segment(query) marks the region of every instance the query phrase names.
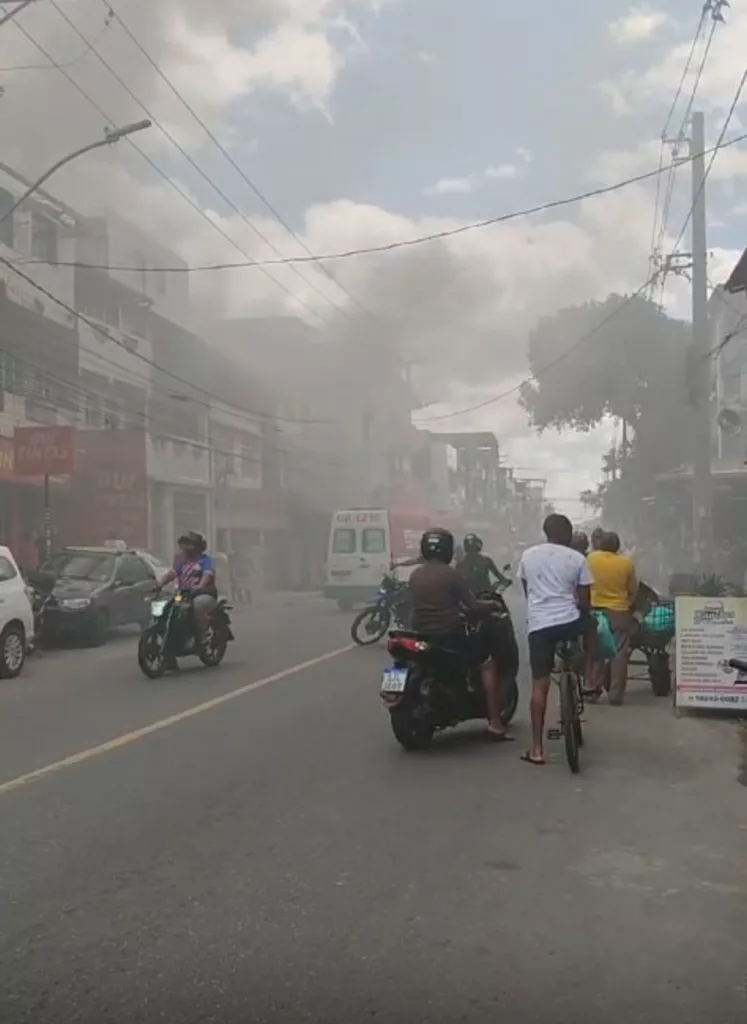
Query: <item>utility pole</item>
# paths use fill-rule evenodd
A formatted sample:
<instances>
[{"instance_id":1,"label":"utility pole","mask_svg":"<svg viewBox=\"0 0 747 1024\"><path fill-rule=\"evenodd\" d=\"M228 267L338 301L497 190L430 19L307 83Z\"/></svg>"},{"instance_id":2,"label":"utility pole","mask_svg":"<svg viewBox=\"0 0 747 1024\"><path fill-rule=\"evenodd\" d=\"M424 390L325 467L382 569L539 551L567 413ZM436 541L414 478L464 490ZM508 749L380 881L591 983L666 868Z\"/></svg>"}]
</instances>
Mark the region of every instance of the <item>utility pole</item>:
<instances>
[{"instance_id":1,"label":"utility pole","mask_svg":"<svg viewBox=\"0 0 747 1024\"><path fill-rule=\"evenodd\" d=\"M713 543L711 457L711 369L707 282L706 206L705 188L706 184L704 115L701 111L692 114L690 146L692 181L691 253L692 261L692 327L693 333L691 371L693 468L692 495L693 527L693 555L696 566L705 568L712 554Z\"/></svg>"}]
</instances>

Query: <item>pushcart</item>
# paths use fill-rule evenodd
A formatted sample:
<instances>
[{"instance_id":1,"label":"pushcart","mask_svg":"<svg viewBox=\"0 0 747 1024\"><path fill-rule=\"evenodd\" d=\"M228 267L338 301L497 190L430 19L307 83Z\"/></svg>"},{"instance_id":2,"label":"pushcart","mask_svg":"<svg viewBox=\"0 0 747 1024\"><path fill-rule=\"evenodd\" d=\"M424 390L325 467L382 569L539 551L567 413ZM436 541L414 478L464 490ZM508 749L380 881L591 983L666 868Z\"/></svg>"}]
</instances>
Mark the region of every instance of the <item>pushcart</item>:
<instances>
[{"instance_id":1,"label":"pushcart","mask_svg":"<svg viewBox=\"0 0 747 1024\"><path fill-rule=\"evenodd\" d=\"M632 669L646 669L640 674L629 674L629 679L648 680L655 696L666 697L670 695L672 683L671 646L675 634L674 599L657 599L656 603L650 606L646 613L636 625L631 640L632 655L629 664Z\"/></svg>"}]
</instances>

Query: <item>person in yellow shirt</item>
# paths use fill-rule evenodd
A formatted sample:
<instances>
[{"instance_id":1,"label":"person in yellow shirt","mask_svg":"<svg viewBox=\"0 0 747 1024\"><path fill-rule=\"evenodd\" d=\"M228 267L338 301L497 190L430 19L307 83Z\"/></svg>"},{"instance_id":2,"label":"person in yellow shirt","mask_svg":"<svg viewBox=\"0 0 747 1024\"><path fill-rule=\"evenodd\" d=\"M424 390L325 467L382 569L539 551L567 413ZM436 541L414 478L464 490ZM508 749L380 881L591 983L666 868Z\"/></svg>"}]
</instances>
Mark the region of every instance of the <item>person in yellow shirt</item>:
<instances>
[{"instance_id":1,"label":"person in yellow shirt","mask_svg":"<svg viewBox=\"0 0 747 1024\"><path fill-rule=\"evenodd\" d=\"M634 564L629 557L620 553L620 537L615 532L606 532L600 540L599 549L591 552L587 559L594 581L591 591L592 610L605 613L616 642L617 654L610 664L609 700L611 705L620 706L624 703L633 622L632 609L638 587ZM603 690L599 682L605 666L599 664L595 673L594 695L599 696Z\"/></svg>"}]
</instances>

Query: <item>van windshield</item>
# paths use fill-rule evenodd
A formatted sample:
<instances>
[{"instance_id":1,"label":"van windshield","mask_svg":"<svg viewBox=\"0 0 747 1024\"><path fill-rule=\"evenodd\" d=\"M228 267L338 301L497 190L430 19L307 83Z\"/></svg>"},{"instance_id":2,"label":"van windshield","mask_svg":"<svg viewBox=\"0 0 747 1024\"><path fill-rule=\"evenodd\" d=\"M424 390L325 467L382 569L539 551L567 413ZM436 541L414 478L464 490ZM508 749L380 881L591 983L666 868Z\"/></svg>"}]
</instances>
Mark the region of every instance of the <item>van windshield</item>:
<instances>
[{"instance_id":1,"label":"van windshield","mask_svg":"<svg viewBox=\"0 0 747 1024\"><path fill-rule=\"evenodd\" d=\"M356 534L354 529L348 528L339 528L334 531L332 549L334 554L350 554L355 552L356 548Z\"/></svg>"}]
</instances>

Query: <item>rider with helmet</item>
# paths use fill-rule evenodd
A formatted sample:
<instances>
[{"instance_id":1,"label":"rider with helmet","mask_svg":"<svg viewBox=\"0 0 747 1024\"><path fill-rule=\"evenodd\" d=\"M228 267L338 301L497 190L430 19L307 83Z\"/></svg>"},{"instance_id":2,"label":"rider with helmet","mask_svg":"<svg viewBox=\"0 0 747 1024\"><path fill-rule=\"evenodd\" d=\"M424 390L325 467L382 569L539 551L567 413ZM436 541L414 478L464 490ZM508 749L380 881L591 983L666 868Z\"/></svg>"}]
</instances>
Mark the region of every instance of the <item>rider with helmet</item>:
<instances>
[{"instance_id":1,"label":"rider with helmet","mask_svg":"<svg viewBox=\"0 0 747 1024\"><path fill-rule=\"evenodd\" d=\"M473 636L465 633L462 615L463 610L481 615L488 615L497 610L499 605L491 601L481 601L476 598L463 577L451 564L455 546L453 534L444 529L437 528L426 531L422 536L420 547L423 563L413 571L409 581L411 595L412 627L415 632L433 636L442 646L463 651L470 662L480 662L489 716L488 723L489 731L498 739L511 739L500 716L499 679L485 634L482 630Z\"/></svg>"},{"instance_id":2,"label":"rider with helmet","mask_svg":"<svg viewBox=\"0 0 747 1024\"><path fill-rule=\"evenodd\" d=\"M178 581L180 589L189 591L191 595L195 626L199 639L207 630L211 615L217 605L216 570L212 557L206 553L207 541L202 533L195 531L189 531L178 538L179 553L175 558L172 569L165 575L158 585L159 590L174 580Z\"/></svg>"},{"instance_id":3,"label":"rider with helmet","mask_svg":"<svg viewBox=\"0 0 747 1024\"><path fill-rule=\"evenodd\" d=\"M507 585L508 581L500 571L491 557L482 553L483 545L482 539L474 533L470 533L465 537L463 545L464 555L458 569L474 594L487 593L491 588L491 574L500 584Z\"/></svg>"}]
</instances>

